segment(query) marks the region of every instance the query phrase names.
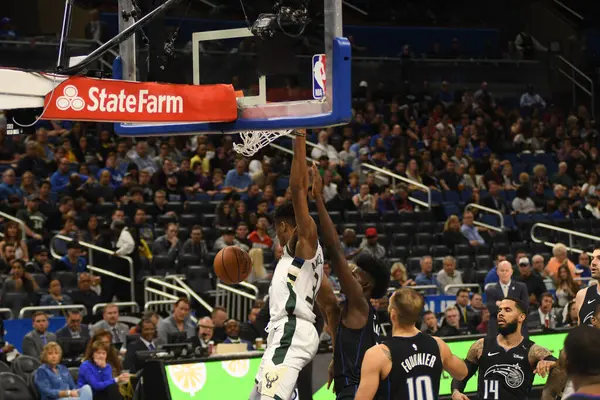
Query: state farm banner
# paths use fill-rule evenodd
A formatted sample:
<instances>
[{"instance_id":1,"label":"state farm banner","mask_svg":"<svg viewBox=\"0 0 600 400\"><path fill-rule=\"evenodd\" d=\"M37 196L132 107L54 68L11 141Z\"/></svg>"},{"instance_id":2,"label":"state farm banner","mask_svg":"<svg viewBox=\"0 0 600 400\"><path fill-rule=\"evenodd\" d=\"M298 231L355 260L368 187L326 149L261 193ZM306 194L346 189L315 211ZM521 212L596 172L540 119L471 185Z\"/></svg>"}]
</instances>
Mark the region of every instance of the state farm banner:
<instances>
[{"instance_id":1,"label":"state farm banner","mask_svg":"<svg viewBox=\"0 0 600 400\"><path fill-rule=\"evenodd\" d=\"M184 85L147 82L137 82L81 77L72 77L59 84L54 91L45 95L45 112L42 119L55 120L104 121L111 122L231 122L237 118L237 107L236 96L233 86L224 84L208 85Z\"/></svg>"}]
</instances>

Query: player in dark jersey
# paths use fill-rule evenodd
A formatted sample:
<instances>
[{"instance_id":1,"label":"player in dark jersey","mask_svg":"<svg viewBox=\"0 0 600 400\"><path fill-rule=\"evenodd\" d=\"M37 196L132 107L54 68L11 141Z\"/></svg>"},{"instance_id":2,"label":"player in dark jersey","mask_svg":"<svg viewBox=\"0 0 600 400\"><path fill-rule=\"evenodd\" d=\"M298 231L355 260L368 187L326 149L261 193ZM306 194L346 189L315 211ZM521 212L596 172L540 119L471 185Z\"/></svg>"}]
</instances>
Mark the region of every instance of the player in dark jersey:
<instances>
[{"instance_id":1,"label":"player in dark jersey","mask_svg":"<svg viewBox=\"0 0 600 400\"><path fill-rule=\"evenodd\" d=\"M400 288L391 297L388 309L393 330L393 336L379 345L375 346L368 350L364 358L361 373L360 385L355 400L372 400L378 391L383 389L388 391L388 400L437 400L442 370L446 370L455 378L462 379L466 376L468 371L464 362L452 354L447 344L439 338L430 336L420 332L415 325L420 318L424 304L424 298L414 290L409 288ZM388 387L381 388L382 384Z\"/></svg>"},{"instance_id":2,"label":"player in dark jersey","mask_svg":"<svg viewBox=\"0 0 600 400\"><path fill-rule=\"evenodd\" d=\"M334 349L333 364L330 368L330 382L333 377L336 399L354 399L360 380L360 370L365 352L379 341L379 325L376 312L369 302L370 298L382 298L386 293L390 278L389 271L383 261L366 254L360 254L356 260L357 268L351 270L342 250L338 234L326 208L322 195L323 183L317 168L314 164L312 168L313 182L313 196L316 202L319 217L321 238L332 264L332 268L339 280L342 292L346 298L338 316L327 311L327 320L332 333L332 342ZM326 307L319 298L319 307Z\"/></svg>"},{"instance_id":3,"label":"player in dark jersey","mask_svg":"<svg viewBox=\"0 0 600 400\"><path fill-rule=\"evenodd\" d=\"M550 351L523 337L521 333L521 328L526 318L526 306L518 299L507 297L500 301L498 309L498 335L493 338L480 339L472 345L467 354L466 363L469 369L469 375L462 381L452 380L452 400L469 400L462 392L469 379L479 370L478 377L478 397L483 400L521 400L526 399L532 387L535 372L544 378L556 364L556 358L552 356ZM552 379L552 374L548 380Z\"/></svg>"},{"instance_id":4,"label":"player in dark jersey","mask_svg":"<svg viewBox=\"0 0 600 400\"><path fill-rule=\"evenodd\" d=\"M576 296L576 305L578 309L579 320L579 324L585 324L590 325L592 316L597 305L600 304L600 285L594 285L583 289L579 290ZM600 247L594 249L590 266L591 274L593 279L600 281Z\"/></svg>"},{"instance_id":5,"label":"player in dark jersey","mask_svg":"<svg viewBox=\"0 0 600 400\"><path fill-rule=\"evenodd\" d=\"M566 371L573 384L576 393L570 395L568 399L577 400L596 400L600 399L600 363L597 362L600 358L600 330L590 327L584 325L573 329L566 338L564 346L564 352L566 356Z\"/></svg>"}]
</instances>

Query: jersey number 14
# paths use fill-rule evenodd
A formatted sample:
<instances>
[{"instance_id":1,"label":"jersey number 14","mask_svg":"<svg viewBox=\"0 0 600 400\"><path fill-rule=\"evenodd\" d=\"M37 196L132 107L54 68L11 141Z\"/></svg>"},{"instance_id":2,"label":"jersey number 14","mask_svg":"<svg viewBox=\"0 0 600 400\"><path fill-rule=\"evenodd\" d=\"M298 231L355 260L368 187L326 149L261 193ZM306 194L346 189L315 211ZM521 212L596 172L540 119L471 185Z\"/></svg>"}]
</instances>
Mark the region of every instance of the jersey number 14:
<instances>
[{"instance_id":1,"label":"jersey number 14","mask_svg":"<svg viewBox=\"0 0 600 400\"><path fill-rule=\"evenodd\" d=\"M431 379L429 376L425 375L414 378L408 378L407 381L409 397L409 400L432 400L435 398Z\"/></svg>"}]
</instances>

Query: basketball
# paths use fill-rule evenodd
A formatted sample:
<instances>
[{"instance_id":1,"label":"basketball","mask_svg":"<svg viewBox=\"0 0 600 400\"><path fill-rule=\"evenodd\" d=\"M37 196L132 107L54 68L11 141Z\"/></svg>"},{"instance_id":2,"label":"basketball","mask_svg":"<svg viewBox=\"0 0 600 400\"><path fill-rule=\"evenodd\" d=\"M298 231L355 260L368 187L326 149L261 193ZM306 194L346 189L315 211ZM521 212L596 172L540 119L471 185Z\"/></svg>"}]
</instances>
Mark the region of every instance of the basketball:
<instances>
[{"instance_id":1,"label":"basketball","mask_svg":"<svg viewBox=\"0 0 600 400\"><path fill-rule=\"evenodd\" d=\"M236 284L245 280L251 272L252 266L252 262L250 256L239 247L229 246L219 251L216 255L214 261L214 271L221 281L228 284Z\"/></svg>"}]
</instances>

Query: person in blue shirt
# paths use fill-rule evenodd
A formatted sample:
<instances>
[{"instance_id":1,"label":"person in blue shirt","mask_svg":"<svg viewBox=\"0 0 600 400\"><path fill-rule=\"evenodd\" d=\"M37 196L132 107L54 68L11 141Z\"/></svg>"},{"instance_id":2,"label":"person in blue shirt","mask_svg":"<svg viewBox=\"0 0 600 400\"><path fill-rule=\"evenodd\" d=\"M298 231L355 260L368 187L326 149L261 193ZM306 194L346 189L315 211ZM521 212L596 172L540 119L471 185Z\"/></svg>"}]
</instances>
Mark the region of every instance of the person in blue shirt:
<instances>
[{"instance_id":1,"label":"person in blue shirt","mask_svg":"<svg viewBox=\"0 0 600 400\"><path fill-rule=\"evenodd\" d=\"M496 283L500 280L497 274L496 267L501 261L505 261L506 259L505 255L501 254L497 254L496 257L495 265L493 267L488 273L485 278L484 282L484 286L490 283Z\"/></svg>"},{"instance_id":2,"label":"person in blue shirt","mask_svg":"<svg viewBox=\"0 0 600 400\"><path fill-rule=\"evenodd\" d=\"M114 188L121 186L123 179L124 175L121 171L116 168L116 156L113 152L106 157L105 168L100 169L97 174L97 179L99 179L102 172L105 170L109 171L111 178L111 184Z\"/></svg>"},{"instance_id":3,"label":"person in blue shirt","mask_svg":"<svg viewBox=\"0 0 600 400\"><path fill-rule=\"evenodd\" d=\"M425 256L420 259L421 272L415 277L415 281L416 285L420 286L429 285L434 285L439 287L439 284L437 280L436 275L432 273L433 267L433 261L431 256ZM437 294L438 290L436 289L428 289L424 292L428 295L433 295Z\"/></svg>"},{"instance_id":4,"label":"person in blue shirt","mask_svg":"<svg viewBox=\"0 0 600 400\"><path fill-rule=\"evenodd\" d=\"M67 191L69 184L71 175L75 174L79 176L82 184L88 180L88 176L80 174L74 173L69 173L70 164L67 158L62 158L59 163L57 171L53 173L50 179L52 190L59 193Z\"/></svg>"},{"instance_id":5,"label":"person in blue shirt","mask_svg":"<svg viewBox=\"0 0 600 400\"><path fill-rule=\"evenodd\" d=\"M0 202L7 201L10 195L17 196L21 201L23 198L23 192L16 183L16 172L12 169L7 169L3 174L3 181L0 185Z\"/></svg>"},{"instance_id":6,"label":"person in blue shirt","mask_svg":"<svg viewBox=\"0 0 600 400\"><path fill-rule=\"evenodd\" d=\"M248 190L248 188L252 182L250 175L246 171L246 161L243 159L241 159L236 162L236 167L228 172L226 176L224 184L225 188L230 188L238 192L244 192Z\"/></svg>"},{"instance_id":7,"label":"person in blue shirt","mask_svg":"<svg viewBox=\"0 0 600 400\"><path fill-rule=\"evenodd\" d=\"M113 377L113 371L111 366L107 361L107 357L111 345L101 341L95 341L92 345L86 352L85 360L81 365L79 370L78 383L78 387L90 386L93 393L94 400L123 400L119 390L118 384L129 382L129 374L124 372L117 377Z\"/></svg>"},{"instance_id":8,"label":"person in blue shirt","mask_svg":"<svg viewBox=\"0 0 600 400\"><path fill-rule=\"evenodd\" d=\"M68 368L60 364L62 356L62 348L55 342L49 342L43 347L41 357L42 364L34 373L34 384L40 395L41 400L54 400L58 399L65 400L92 400L92 388L88 385L82 385L79 389L76 385Z\"/></svg>"},{"instance_id":9,"label":"person in blue shirt","mask_svg":"<svg viewBox=\"0 0 600 400\"><path fill-rule=\"evenodd\" d=\"M591 278L590 261L590 256L585 252L584 252L579 255L579 263L576 265L575 269L579 272L579 276L582 278Z\"/></svg>"},{"instance_id":10,"label":"person in blue shirt","mask_svg":"<svg viewBox=\"0 0 600 400\"><path fill-rule=\"evenodd\" d=\"M87 272L87 261L84 257L80 256L81 252L81 245L75 240L67 243L67 254L62 257L57 264L55 269L69 271L78 273Z\"/></svg>"},{"instance_id":11,"label":"person in blue shirt","mask_svg":"<svg viewBox=\"0 0 600 400\"><path fill-rule=\"evenodd\" d=\"M486 140L481 140L478 147L473 150L472 158L476 159L487 159L491 154L491 150L487 145L487 144Z\"/></svg>"}]
</instances>

